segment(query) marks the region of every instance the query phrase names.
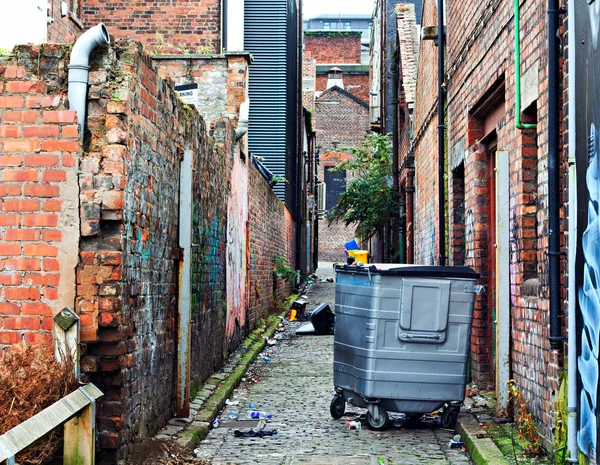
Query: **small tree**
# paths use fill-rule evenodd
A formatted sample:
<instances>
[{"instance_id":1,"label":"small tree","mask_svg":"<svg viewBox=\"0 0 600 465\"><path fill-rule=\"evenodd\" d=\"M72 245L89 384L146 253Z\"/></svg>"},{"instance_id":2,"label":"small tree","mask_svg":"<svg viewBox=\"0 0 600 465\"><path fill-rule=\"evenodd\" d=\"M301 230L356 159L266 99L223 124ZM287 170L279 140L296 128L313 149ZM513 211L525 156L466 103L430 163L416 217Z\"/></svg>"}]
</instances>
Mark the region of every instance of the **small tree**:
<instances>
[{"instance_id":1,"label":"small tree","mask_svg":"<svg viewBox=\"0 0 600 465\"><path fill-rule=\"evenodd\" d=\"M392 164L391 143L388 136L377 134L370 134L364 140L360 146L348 149L353 156L348 160L336 165L334 171L347 170L351 176L347 182L346 191L341 194L336 205L328 212L329 225L335 221L343 221L346 225L357 224L357 236L367 239L382 231L389 220L396 212L398 207L393 195L391 178L392 174Z\"/></svg>"}]
</instances>

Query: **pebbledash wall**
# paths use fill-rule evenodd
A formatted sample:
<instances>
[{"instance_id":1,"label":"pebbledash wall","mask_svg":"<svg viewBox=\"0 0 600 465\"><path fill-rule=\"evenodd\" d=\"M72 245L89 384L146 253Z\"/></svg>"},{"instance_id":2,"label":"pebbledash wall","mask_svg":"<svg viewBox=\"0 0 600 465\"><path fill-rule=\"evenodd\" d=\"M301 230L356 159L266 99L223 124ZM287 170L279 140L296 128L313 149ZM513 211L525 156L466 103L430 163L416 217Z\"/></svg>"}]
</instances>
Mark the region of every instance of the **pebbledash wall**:
<instances>
[{"instance_id":1,"label":"pebbledash wall","mask_svg":"<svg viewBox=\"0 0 600 465\"><path fill-rule=\"evenodd\" d=\"M449 261L452 265L467 265L480 272L485 291L476 299L471 346L473 379L480 385L495 385L497 356L509 356L510 376L515 379L526 403L539 425L538 431L546 448L552 442L555 397L559 386L559 353L550 349L547 255L548 240L547 131L547 25L546 4L540 0L525 2L521 10L521 57L523 81L523 120L537 123L537 130L519 130L515 128L515 76L513 40L513 5L496 0L483 12L476 1L448 3L447 70L448 153ZM433 167L437 166L437 130L434 74L430 70L437 51L432 42L421 40L414 127L416 150L415 245L415 263L432 264L437 256L437 177ZM511 280L506 301L500 292L491 299L490 294L495 284L493 262L496 222L489 208L494 192L508 201L509 209L508 239L510 244L508 269L502 272ZM497 306L504 303L509 307L511 340L508 354L496 354L494 328ZM433 26L438 23L435 1L425 0L422 26ZM507 170L509 186L505 193L492 182L497 170Z\"/></svg>"},{"instance_id":2,"label":"pebbledash wall","mask_svg":"<svg viewBox=\"0 0 600 465\"><path fill-rule=\"evenodd\" d=\"M118 41L110 47L98 49L92 54L87 125L82 150L74 111L66 109L66 75L69 47L54 45L17 47L14 56L0 61L0 178L0 255L2 290L0 297L0 344L42 340L50 341L54 314L67 305L75 308L81 319L82 379L96 383L105 394L97 409L99 445L108 461L126 455L130 441L156 433L175 414L175 377L178 258L178 207L180 166L184 149L194 152L193 259L192 378L201 382L221 366L224 359L289 288L280 282L273 286L273 255L286 255L293 265L294 224L287 210L233 142L233 127L230 119L218 118L210 135L198 112L182 104L137 42ZM235 258L227 254L232 212L244 216L244 208L249 219L246 225L238 221L236 242L247 246L236 278L246 276L250 285L240 292L244 304L232 311L227 290L241 283L230 283L227 272ZM232 201L232 182L246 176L248 203Z\"/></svg>"}]
</instances>

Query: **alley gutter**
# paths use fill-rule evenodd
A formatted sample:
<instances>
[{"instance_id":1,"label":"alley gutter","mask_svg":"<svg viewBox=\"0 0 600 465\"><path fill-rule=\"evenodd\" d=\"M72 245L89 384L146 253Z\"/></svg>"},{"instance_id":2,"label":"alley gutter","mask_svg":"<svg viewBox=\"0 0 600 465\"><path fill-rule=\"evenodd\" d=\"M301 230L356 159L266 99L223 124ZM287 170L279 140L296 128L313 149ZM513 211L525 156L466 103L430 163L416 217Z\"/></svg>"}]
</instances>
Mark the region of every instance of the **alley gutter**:
<instances>
[{"instance_id":1,"label":"alley gutter","mask_svg":"<svg viewBox=\"0 0 600 465\"><path fill-rule=\"evenodd\" d=\"M509 463L492 439L488 437L486 430L481 428L476 418L471 413L462 413L458 420L456 428L470 455L473 462L477 465L509 465Z\"/></svg>"},{"instance_id":2,"label":"alley gutter","mask_svg":"<svg viewBox=\"0 0 600 465\"><path fill-rule=\"evenodd\" d=\"M266 327L254 331L242 344L242 348L246 350L231 373L224 379L203 404L194 421L189 424L182 432L178 434L177 442L182 446L192 450L208 435L211 423L218 415L227 400L238 386L249 368L266 345L266 339L271 339L282 320L280 316L273 315L267 320Z\"/></svg>"}]
</instances>

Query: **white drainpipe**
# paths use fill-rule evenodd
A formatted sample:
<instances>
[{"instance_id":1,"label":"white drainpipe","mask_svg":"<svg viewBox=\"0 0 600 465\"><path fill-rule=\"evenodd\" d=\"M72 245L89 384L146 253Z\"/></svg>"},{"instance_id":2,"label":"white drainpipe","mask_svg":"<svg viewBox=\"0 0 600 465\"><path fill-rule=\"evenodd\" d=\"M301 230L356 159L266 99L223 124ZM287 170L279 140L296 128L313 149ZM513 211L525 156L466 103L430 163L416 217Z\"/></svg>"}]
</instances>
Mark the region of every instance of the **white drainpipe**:
<instances>
[{"instance_id":1,"label":"white drainpipe","mask_svg":"<svg viewBox=\"0 0 600 465\"><path fill-rule=\"evenodd\" d=\"M73 47L68 67L69 71L68 78L68 97L70 109L77 111L77 117L80 128L81 139L83 139L86 117L89 66L89 57L93 49L102 44L110 44L110 36L104 24L101 23L87 31L78 39Z\"/></svg>"}]
</instances>

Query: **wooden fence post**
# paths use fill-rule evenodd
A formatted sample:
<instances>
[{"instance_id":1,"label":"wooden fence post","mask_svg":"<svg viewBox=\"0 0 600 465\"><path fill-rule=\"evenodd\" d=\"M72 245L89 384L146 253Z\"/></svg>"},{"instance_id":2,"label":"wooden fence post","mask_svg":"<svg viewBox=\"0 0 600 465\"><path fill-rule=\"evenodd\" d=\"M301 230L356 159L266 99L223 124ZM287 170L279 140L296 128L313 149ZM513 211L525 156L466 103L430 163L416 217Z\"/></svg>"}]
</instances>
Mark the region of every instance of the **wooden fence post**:
<instances>
[{"instance_id":1,"label":"wooden fence post","mask_svg":"<svg viewBox=\"0 0 600 465\"><path fill-rule=\"evenodd\" d=\"M79 380L80 371L79 362L79 341L80 321L79 316L68 307L64 307L54 318L55 322L54 329L55 335L54 340L55 356L57 360L62 361L67 354L71 354L73 358L76 379Z\"/></svg>"},{"instance_id":2,"label":"wooden fence post","mask_svg":"<svg viewBox=\"0 0 600 465\"><path fill-rule=\"evenodd\" d=\"M95 421L96 401L102 394L94 385L87 385L80 388L83 394L92 402L86 407L76 416L64 424L64 436L63 465L94 465L95 457Z\"/></svg>"}]
</instances>

